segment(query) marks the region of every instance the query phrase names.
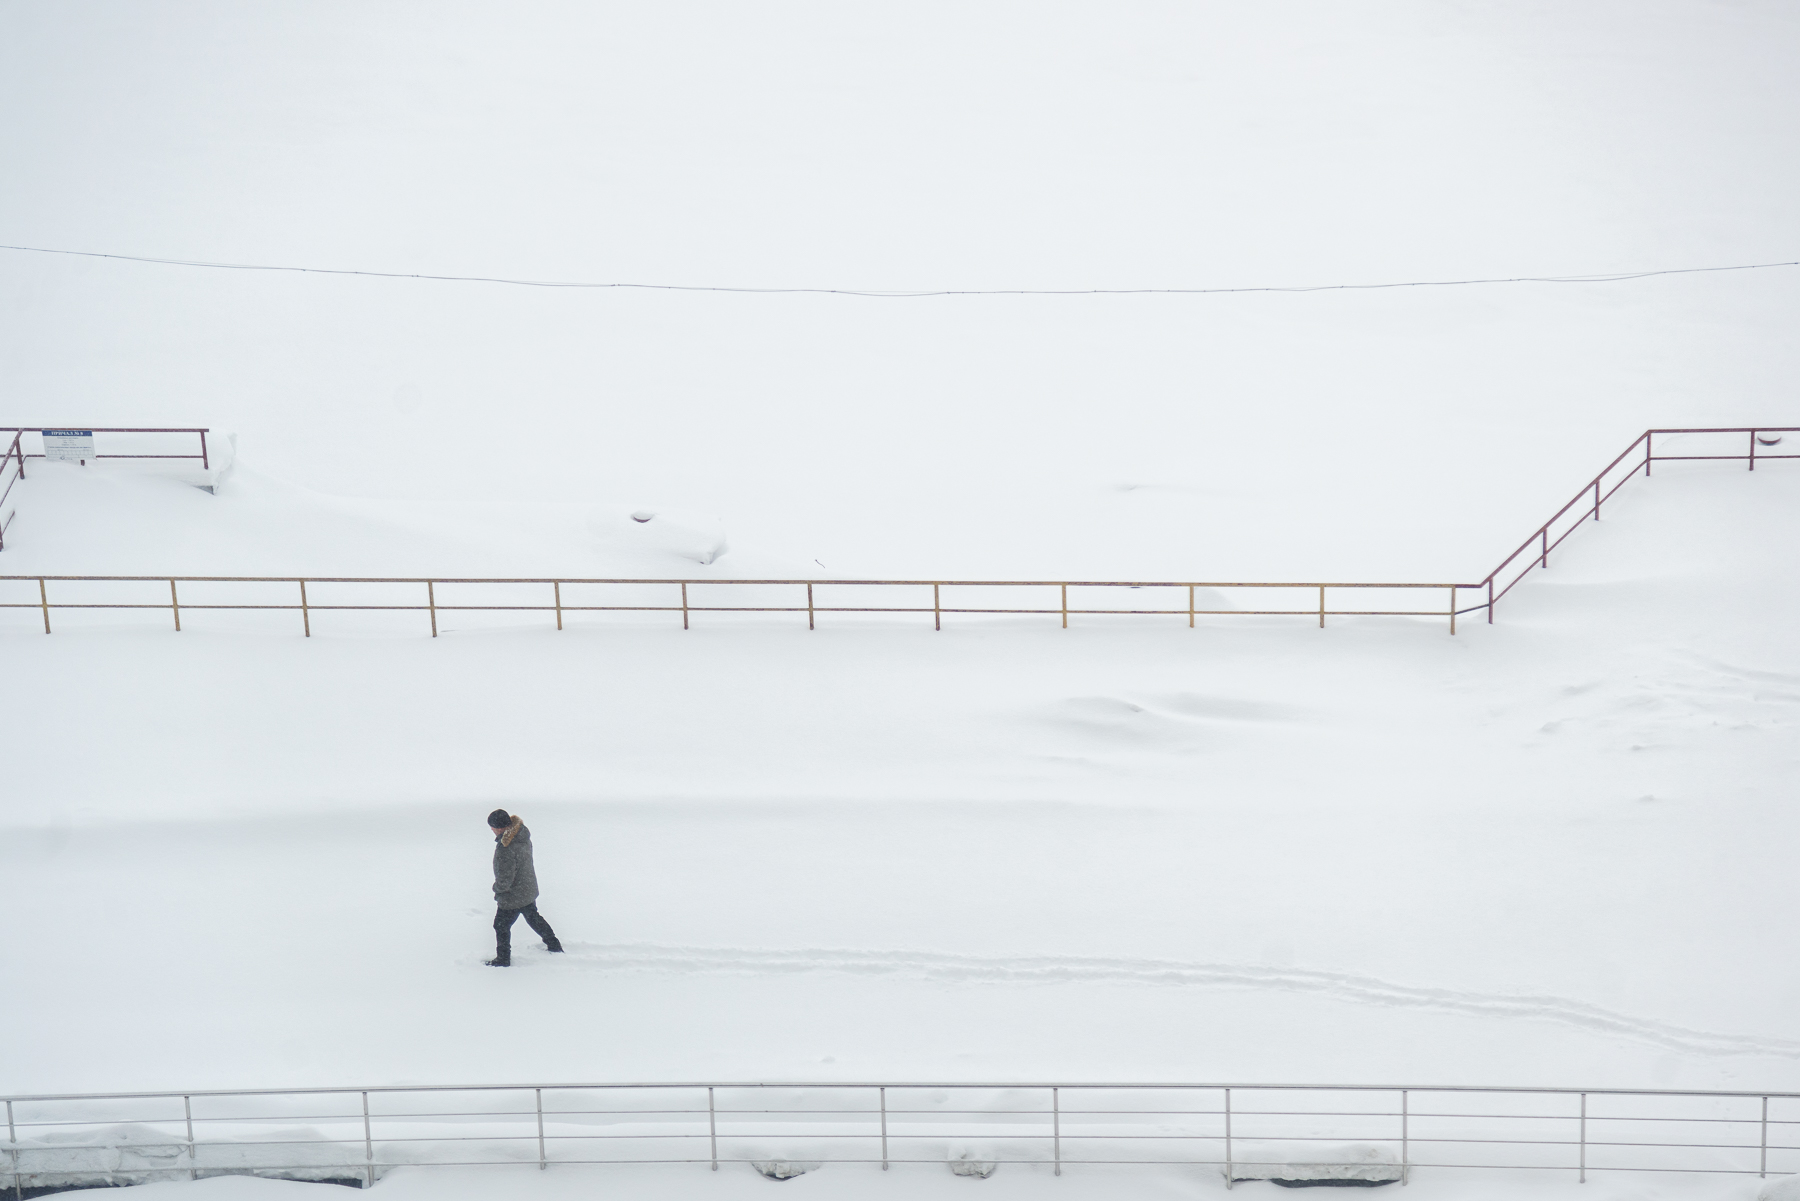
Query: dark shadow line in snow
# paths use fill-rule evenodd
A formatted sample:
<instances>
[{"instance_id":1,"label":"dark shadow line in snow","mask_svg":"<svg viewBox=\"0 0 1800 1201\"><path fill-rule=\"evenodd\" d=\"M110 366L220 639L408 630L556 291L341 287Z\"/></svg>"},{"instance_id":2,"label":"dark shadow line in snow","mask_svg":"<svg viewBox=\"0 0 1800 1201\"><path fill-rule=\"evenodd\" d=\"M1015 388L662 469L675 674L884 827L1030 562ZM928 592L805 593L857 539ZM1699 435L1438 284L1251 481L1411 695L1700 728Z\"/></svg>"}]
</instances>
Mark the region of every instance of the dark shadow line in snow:
<instances>
[{"instance_id":1,"label":"dark shadow line in snow","mask_svg":"<svg viewBox=\"0 0 1800 1201\"><path fill-rule=\"evenodd\" d=\"M594 969L661 972L777 974L826 973L877 976L906 976L945 982L1048 984L1113 983L1256 989L1321 996L1346 1002L1432 1010L1478 1017L1548 1020L1597 1032L1629 1037L1679 1051L1707 1055L1770 1055L1800 1059L1800 1041L1709 1032L1630 1016L1576 1000L1546 995L1493 994L1396 984L1370 977L1307 969L1100 957L1064 956L985 957L932 952L802 948L778 950L624 944L589 944L570 947L569 965Z\"/></svg>"}]
</instances>

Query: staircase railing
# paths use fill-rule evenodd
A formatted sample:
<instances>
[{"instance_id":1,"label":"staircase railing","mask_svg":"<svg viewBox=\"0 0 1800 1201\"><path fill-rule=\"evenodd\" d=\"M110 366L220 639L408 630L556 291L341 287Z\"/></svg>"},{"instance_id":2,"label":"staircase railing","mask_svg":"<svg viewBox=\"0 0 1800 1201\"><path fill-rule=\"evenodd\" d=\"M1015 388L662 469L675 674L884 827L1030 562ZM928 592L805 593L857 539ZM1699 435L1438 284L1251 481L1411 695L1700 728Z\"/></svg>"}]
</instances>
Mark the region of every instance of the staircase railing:
<instances>
[{"instance_id":1,"label":"staircase railing","mask_svg":"<svg viewBox=\"0 0 1800 1201\"><path fill-rule=\"evenodd\" d=\"M11 496L14 485L25 478L24 457L21 442L22 433L15 432L15 436L0 460L0 483L4 483L0 495L0 550L4 550L5 531L16 514L16 508L11 505Z\"/></svg>"},{"instance_id":2,"label":"staircase railing","mask_svg":"<svg viewBox=\"0 0 1800 1201\"><path fill-rule=\"evenodd\" d=\"M0 609L36 609L46 633L51 633L53 610L165 610L178 632L187 611L293 611L307 637L317 616L348 611L421 614L436 638L443 616L471 613L541 613L561 630L572 616L602 613L679 613L684 630L702 614L804 613L812 629L822 615L926 615L940 631L947 615L1036 615L1055 618L1067 629L1073 616L1185 616L1190 629L1200 616L1304 616L1324 626L1330 616L1430 617L1446 620L1451 634L1463 614L1485 612L1491 624L1496 604L1534 570L1547 568L1550 554L1587 521L1600 519L1604 504L1641 471L1647 478L1656 462L1744 460L1752 471L1760 461L1800 459L1800 453L1775 450L1800 427L1647 429L1479 582L1017 580L518 578L99 575L0 575L0 582L35 584L34 595L0 601ZM1680 435L1746 435L1744 453L1657 453L1657 439ZM125 587L109 593L65 585ZM1030 599L1035 591L1040 603L1021 606L1013 598ZM60 584L57 599L49 596L51 582Z\"/></svg>"},{"instance_id":3,"label":"staircase railing","mask_svg":"<svg viewBox=\"0 0 1800 1201\"><path fill-rule=\"evenodd\" d=\"M1758 460L1797 459L1800 453L1780 453L1769 449L1782 444L1785 435L1800 433L1800 427L1701 427L1687 428L1647 429L1497 566L1478 587L1486 589L1486 602L1470 608L1485 609L1491 624L1494 605L1534 569L1547 568L1549 554L1589 519L1599 521L1603 503L1641 472L1648 478L1655 462L1696 461L1747 461L1749 471L1754 471ZM1712 454L1655 454L1655 438L1659 435L1744 435L1748 438L1744 453ZM1501 587L1499 580L1529 552L1522 569ZM1552 534L1565 516L1572 519L1553 539ZM1640 446L1644 449L1641 460L1632 458ZM1622 476L1616 473L1632 459Z\"/></svg>"}]
</instances>

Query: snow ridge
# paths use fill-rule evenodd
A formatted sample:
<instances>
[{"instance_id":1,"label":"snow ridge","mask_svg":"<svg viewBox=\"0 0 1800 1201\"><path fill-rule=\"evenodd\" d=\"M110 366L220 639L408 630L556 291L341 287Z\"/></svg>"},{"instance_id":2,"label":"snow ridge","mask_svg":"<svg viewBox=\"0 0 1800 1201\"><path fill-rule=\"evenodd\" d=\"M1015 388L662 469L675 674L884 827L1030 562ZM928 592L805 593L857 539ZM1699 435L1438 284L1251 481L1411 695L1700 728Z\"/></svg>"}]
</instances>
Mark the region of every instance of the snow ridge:
<instances>
[{"instance_id":1,"label":"snow ridge","mask_svg":"<svg viewBox=\"0 0 1800 1201\"><path fill-rule=\"evenodd\" d=\"M843 973L878 976L900 975L952 983L1112 983L1262 989L1327 996L1340 1001L1424 1009L1484 1017L1551 1021L1648 1042L1675 1050L1713 1056L1767 1055L1800 1059L1800 1041L1705 1031L1627 1015L1576 1000L1548 995L1495 994L1397 984L1371 977L1299 968L1182 962L1173 960L1072 956L985 957L933 952L806 948L784 950L630 944L569 944L569 966L595 969L701 973Z\"/></svg>"}]
</instances>

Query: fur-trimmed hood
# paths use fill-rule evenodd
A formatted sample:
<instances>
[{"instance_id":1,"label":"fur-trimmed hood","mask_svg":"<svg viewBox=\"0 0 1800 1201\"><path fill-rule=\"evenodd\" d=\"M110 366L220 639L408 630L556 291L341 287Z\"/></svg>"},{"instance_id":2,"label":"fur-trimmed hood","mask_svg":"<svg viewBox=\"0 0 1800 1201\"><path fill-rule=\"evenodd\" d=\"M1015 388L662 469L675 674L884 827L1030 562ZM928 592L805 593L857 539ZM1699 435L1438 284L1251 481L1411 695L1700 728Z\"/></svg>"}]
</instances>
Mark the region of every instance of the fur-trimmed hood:
<instances>
[{"instance_id":1,"label":"fur-trimmed hood","mask_svg":"<svg viewBox=\"0 0 1800 1201\"><path fill-rule=\"evenodd\" d=\"M498 839L501 846L509 847L524 827L521 816L514 814L509 825L505 830L498 832Z\"/></svg>"}]
</instances>

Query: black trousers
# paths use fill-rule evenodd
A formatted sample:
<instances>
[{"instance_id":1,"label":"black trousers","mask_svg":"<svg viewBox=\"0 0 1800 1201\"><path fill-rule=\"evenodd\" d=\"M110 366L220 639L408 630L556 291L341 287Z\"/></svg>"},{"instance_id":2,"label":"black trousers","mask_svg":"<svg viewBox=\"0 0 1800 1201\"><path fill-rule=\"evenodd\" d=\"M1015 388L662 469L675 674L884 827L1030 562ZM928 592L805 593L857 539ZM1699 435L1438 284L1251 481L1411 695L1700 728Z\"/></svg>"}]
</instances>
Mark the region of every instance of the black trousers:
<instances>
[{"instance_id":1,"label":"black trousers","mask_svg":"<svg viewBox=\"0 0 1800 1201\"><path fill-rule=\"evenodd\" d=\"M529 927L539 935L547 944L558 945L558 941L552 928L539 912L534 902L518 909L498 907L494 921L497 949L504 952L510 952L511 931L517 919L522 915Z\"/></svg>"}]
</instances>

